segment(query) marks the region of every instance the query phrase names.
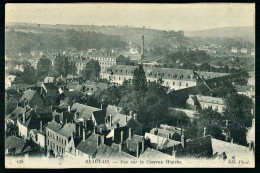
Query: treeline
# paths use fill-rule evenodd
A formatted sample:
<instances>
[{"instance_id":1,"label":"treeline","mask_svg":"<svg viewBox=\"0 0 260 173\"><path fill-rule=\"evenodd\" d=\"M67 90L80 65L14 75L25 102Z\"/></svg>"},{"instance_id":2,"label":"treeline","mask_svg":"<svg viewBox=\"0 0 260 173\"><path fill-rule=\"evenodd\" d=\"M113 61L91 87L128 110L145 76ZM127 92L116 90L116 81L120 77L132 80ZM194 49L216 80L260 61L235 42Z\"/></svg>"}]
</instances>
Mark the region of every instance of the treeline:
<instances>
[{"instance_id":1,"label":"treeline","mask_svg":"<svg viewBox=\"0 0 260 173\"><path fill-rule=\"evenodd\" d=\"M78 50L96 49L107 48L124 48L128 44L120 38L122 37L111 35L107 35L100 33L69 30L57 32L34 33L30 32L27 33L18 31L11 30L6 33L6 52L15 54L20 53L29 53L36 50L55 50L57 51L66 49L68 47L72 47Z\"/></svg>"}]
</instances>

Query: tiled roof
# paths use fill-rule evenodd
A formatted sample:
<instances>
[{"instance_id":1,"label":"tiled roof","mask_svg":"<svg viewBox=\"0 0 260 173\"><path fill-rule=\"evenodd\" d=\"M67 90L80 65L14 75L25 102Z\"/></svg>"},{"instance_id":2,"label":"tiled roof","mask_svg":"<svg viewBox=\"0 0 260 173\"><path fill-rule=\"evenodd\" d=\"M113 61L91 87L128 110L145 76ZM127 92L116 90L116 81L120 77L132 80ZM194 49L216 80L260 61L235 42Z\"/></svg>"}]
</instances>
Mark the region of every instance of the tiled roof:
<instances>
[{"instance_id":1,"label":"tiled roof","mask_svg":"<svg viewBox=\"0 0 260 173\"><path fill-rule=\"evenodd\" d=\"M49 121L46 127L56 132L62 128L62 125L58 123L53 120L50 122Z\"/></svg>"},{"instance_id":2,"label":"tiled roof","mask_svg":"<svg viewBox=\"0 0 260 173\"><path fill-rule=\"evenodd\" d=\"M115 128L119 126L119 127L123 127L127 125L133 118L130 116L125 115L121 114L118 114L113 117L112 118L112 127L110 128ZM127 118L127 123L126 121Z\"/></svg>"},{"instance_id":3,"label":"tiled roof","mask_svg":"<svg viewBox=\"0 0 260 173\"><path fill-rule=\"evenodd\" d=\"M139 158L142 159L151 159L151 158L155 159L155 158L159 160L164 159L173 159L173 156L171 156L167 154L165 154L161 152L151 148L147 148L143 154L141 154Z\"/></svg>"},{"instance_id":4,"label":"tiled roof","mask_svg":"<svg viewBox=\"0 0 260 173\"><path fill-rule=\"evenodd\" d=\"M74 132L75 134L76 130L76 125L72 123L68 123L64 125L58 132L60 134L67 137L70 137L72 132Z\"/></svg>"},{"instance_id":5,"label":"tiled roof","mask_svg":"<svg viewBox=\"0 0 260 173\"><path fill-rule=\"evenodd\" d=\"M77 90L73 91L65 91L62 93L66 96L65 97L77 98L82 96L83 94Z\"/></svg>"},{"instance_id":6,"label":"tiled roof","mask_svg":"<svg viewBox=\"0 0 260 173\"><path fill-rule=\"evenodd\" d=\"M221 105L225 104L223 99L221 98L213 97L209 96L197 95L196 96L199 102L204 102L208 103L221 104Z\"/></svg>"},{"instance_id":7,"label":"tiled roof","mask_svg":"<svg viewBox=\"0 0 260 173\"><path fill-rule=\"evenodd\" d=\"M144 139L144 136L134 135L131 139L127 139L126 142L128 147L126 148L131 151L136 151L137 147L137 144L141 143Z\"/></svg>"},{"instance_id":8,"label":"tiled roof","mask_svg":"<svg viewBox=\"0 0 260 173\"><path fill-rule=\"evenodd\" d=\"M72 111L76 111L76 113L74 114L78 115L79 113L79 117L77 118L83 118L87 119L91 118L92 114L94 111L98 111L101 110L101 109L85 105L77 103L73 104L73 105L71 109Z\"/></svg>"},{"instance_id":9,"label":"tiled roof","mask_svg":"<svg viewBox=\"0 0 260 173\"><path fill-rule=\"evenodd\" d=\"M123 108L112 105L108 105L106 109L106 114L107 116L112 115L112 116L116 115L120 113L122 109Z\"/></svg>"},{"instance_id":10,"label":"tiled roof","mask_svg":"<svg viewBox=\"0 0 260 173\"><path fill-rule=\"evenodd\" d=\"M171 131L169 130L157 128L153 128L150 132L152 134L154 134L155 131L158 130L158 134L157 135L162 137L167 138L168 135L168 138L170 134L170 139L172 139L172 136L176 136L175 137L174 139L178 141L180 141L181 133L181 131L175 130L176 131Z\"/></svg>"},{"instance_id":11,"label":"tiled roof","mask_svg":"<svg viewBox=\"0 0 260 173\"><path fill-rule=\"evenodd\" d=\"M31 147L26 144L26 140L25 142L24 140L14 136L10 136L6 138L5 143L5 149L14 150L14 154L18 154L30 151L31 149Z\"/></svg>"},{"instance_id":12,"label":"tiled roof","mask_svg":"<svg viewBox=\"0 0 260 173\"><path fill-rule=\"evenodd\" d=\"M56 90L59 88L56 87L54 83L43 83L43 84L47 90Z\"/></svg>"},{"instance_id":13,"label":"tiled roof","mask_svg":"<svg viewBox=\"0 0 260 173\"><path fill-rule=\"evenodd\" d=\"M10 114L7 116L7 118L13 120L17 119L21 117L24 111L24 108L18 107L16 107L14 111Z\"/></svg>"},{"instance_id":14,"label":"tiled roof","mask_svg":"<svg viewBox=\"0 0 260 173\"><path fill-rule=\"evenodd\" d=\"M103 124L105 123L106 111L107 110L101 110L97 111L94 111L93 114L94 117L96 122L98 125Z\"/></svg>"},{"instance_id":15,"label":"tiled roof","mask_svg":"<svg viewBox=\"0 0 260 173\"><path fill-rule=\"evenodd\" d=\"M94 133L93 133L84 141L82 140L76 147L78 150L82 152L91 156L93 156L97 150L97 139L99 135Z\"/></svg>"},{"instance_id":16,"label":"tiled roof","mask_svg":"<svg viewBox=\"0 0 260 173\"><path fill-rule=\"evenodd\" d=\"M165 138L166 137L163 137L149 133L145 133L145 139L149 139L151 144L153 147L157 147L157 145L159 149L161 149L171 147L175 145L180 144L180 142L178 141L173 140Z\"/></svg>"},{"instance_id":17,"label":"tiled roof","mask_svg":"<svg viewBox=\"0 0 260 173\"><path fill-rule=\"evenodd\" d=\"M21 101L27 100L30 101L36 93L36 91L34 90L27 90L27 92L26 90L20 100Z\"/></svg>"}]
</instances>

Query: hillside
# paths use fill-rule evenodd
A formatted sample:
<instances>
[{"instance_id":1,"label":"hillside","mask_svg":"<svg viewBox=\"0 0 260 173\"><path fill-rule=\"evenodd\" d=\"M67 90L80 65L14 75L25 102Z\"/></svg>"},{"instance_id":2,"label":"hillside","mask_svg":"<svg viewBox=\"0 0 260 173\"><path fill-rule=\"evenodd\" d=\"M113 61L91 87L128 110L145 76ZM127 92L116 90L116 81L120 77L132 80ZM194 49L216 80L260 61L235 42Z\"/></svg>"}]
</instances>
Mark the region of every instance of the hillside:
<instances>
[{"instance_id":1,"label":"hillside","mask_svg":"<svg viewBox=\"0 0 260 173\"><path fill-rule=\"evenodd\" d=\"M222 28L217 28L205 30L197 31L187 31L185 32L185 36L190 37L198 37L205 38L209 37L222 38L239 38L243 39L247 41L254 41L255 32L255 28L253 27L224 27Z\"/></svg>"},{"instance_id":2,"label":"hillside","mask_svg":"<svg viewBox=\"0 0 260 173\"><path fill-rule=\"evenodd\" d=\"M174 41L170 41L171 43L175 45L182 44L186 44L190 45L191 43L192 42L186 40L188 39L186 38L178 32L170 31L170 32L159 30L143 28L137 28L126 26L104 26L82 25L72 25L58 24L54 25L42 24L38 25L38 24L13 23L12 23L7 23L6 28L8 30L12 29L24 32L42 33L45 32L59 32L63 30L73 29L78 31L89 32L96 32L108 35L115 35L120 36L123 40L128 42L129 41L133 42L139 45L140 47L141 43L141 36L144 35L145 37L145 44L148 45L152 43L157 42L158 40L162 41L165 39L169 40L171 38L176 38L173 40L178 40L178 42Z\"/></svg>"}]
</instances>

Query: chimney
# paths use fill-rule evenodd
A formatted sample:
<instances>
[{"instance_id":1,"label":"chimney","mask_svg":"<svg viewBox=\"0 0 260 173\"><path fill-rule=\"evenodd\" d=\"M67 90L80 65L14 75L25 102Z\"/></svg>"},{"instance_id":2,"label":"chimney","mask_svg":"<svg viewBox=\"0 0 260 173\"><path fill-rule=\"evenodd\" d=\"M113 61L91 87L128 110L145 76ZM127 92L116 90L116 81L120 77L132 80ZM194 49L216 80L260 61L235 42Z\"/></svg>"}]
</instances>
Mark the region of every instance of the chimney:
<instances>
[{"instance_id":1,"label":"chimney","mask_svg":"<svg viewBox=\"0 0 260 173\"><path fill-rule=\"evenodd\" d=\"M185 148L185 141L184 132L181 137L181 143L183 148Z\"/></svg>"},{"instance_id":2,"label":"chimney","mask_svg":"<svg viewBox=\"0 0 260 173\"><path fill-rule=\"evenodd\" d=\"M66 119L66 125L67 123L67 117Z\"/></svg>"},{"instance_id":3,"label":"chimney","mask_svg":"<svg viewBox=\"0 0 260 173\"><path fill-rule=\"evenodd\" d=\"M125 116L125 122L127 125L127 116Z\"/></svg>"},{"instance_id":4,"label":"chimney","mask_svg":"<svg viewBox=\"0 0 260 173\"><path fill-rule=\"evenodd\" d=\"M93 128L93 132L95 135L96 131L96 127Z\"/></svg>"},{"instance_id":5,"label":"chimney","mask_svg":"<svg viewBox=\"0 0 260 173\"><path fill-rule=\"evenodd\" d=\"M75 137L74 136L74 132L71 132L71 138Z\"/></svg>"},{"instance_id":6,"label":"chimney","mask_svg":"<svg viewBox=\"0 0 260 173\"><path fill-rule=\"evenodd\" d=\"M231 140L231 143L233 143L233 137Z\"/></svg>"},{"instance_id":7,"label":"chimney","mask_svg":"<svg viewBox=\"0 0 260 173\"><path fill-rule=\"evenodd\" d=\"M175 144L173 147L172 155L175 160L176 154Z\"/></svg>"},{"instance_id":8,"label":"chimney","mask_svg":"<svg viewBox=\"0 0 260 173\"><path fill-rule=\"evenodd\" d=\"M102 102L101 104L101 111L102 109Z\"/></svg>"},{"instance_id":9,"label":"chimney","mask_svg":"<svg viewBox=\"0 0 260 173\"><path fill-rule=\"evenodd\" d=\"M51 110L51 114L53 111L53 106L51 106L50 108Z\"/></svg>"},{"instance_id":10,"label":"chimney","mask_svg":"<svg viewBox=\"0 0 260 173\"><path fill-rule=\"evenodd\" d=\"M226 127L228 127L228 119L226 119Z\"/></svg>"},{"instance_id":11,"label":"chimney","mask_svg":"<svg viewBox=\"0 0 260 173\"><path fill-rule=\"evenodd\" d=\"M97 135L97 149L100 143L100 137L101 136Z\"/></svg>"},{"instance_id":12,"label":"chimney","mask_svg":"<svg viewBox=\"0 0 260 173\"><path fill-rule=\"evenodd\" d=\"M102 128L99 128L99 131L101 135L102 133Z\"/></svg>"},{"instance_id":13,"label":"chimney","mask_svg":"<svg viewBox=\"0 0 260 173\"><path fill-rule=\"evenodd\" d=\"M17 107L19 107L19 103L17 103Z\"/></svg>"},{"instance_id":14,"label":"chimney","mask_svg":"<svg viewBox=\"0 0 260 173\"><path fill-rule=\"evenodd\" d=\"M142 141L142 154L144 151L144 138Z\"/></svg>"},{"instance_id":15,"label":"chimney","mask_svg":"<svg viewBox=\"0 0 260 173\"><path fill-rule=\"evenodd\" d=\"M205 138L206 134L206 127L204 127L204 131L203 135Z\"/></svg>"},{"instance_id":16,"label":"chimney","mask_svg":"<svg viewBox=\"0 0 260 173\"><path fill-rule=\"evenodd\" d=\"M42 121L40 121L40 131L41 133L43 129L42 128Z\"/></svg>"},{"instance_id":17,"label":"chimney","mask_svg":"<svg viewBox=\"0 0 260 173\"><path fill-rule=\"evenodd\" d=\"M79 124L78 129L78 135L80 138L81 134L81 129Z\"/></svg>"},{"instance_id":18,"label":"chimney","mask_svg":"<svg viewBox=\"0 0 260 173\"><path fill-rule=\"evenodd\" d=\"M132 135L132 131L130 127L129 129L129 139L131 139Z\"/></svg>"},{"instance_id":19,"label":"chimney","mask_svg":"<svg viewBox=\"0 0 260 173\"><path fill-rule=\"evenodd\" d=\"M71 106L68 106L68 112L71 112Z\"/></svg>"},{"instance_id":20,"label":"chimney","mask_svg":"<svg viewBox=\"0 0 260 173\"><path fill-rule=\"evenodd\" d=\"M83 129L83 141L85 141L85 129Z\"/></svg>"},{"instance_id":21,"label":"chimney","mask_svg":"<svg viewBox=\"0 0 260 173\"><path fill-rule=\"evenodd\" d=\"M157 143L156 150L159 150L159 136L157 134Z\"/></svg>"},{"instance_id":22,"label":"chimney","mask_svg":"<svg viewBox=\"0 0 260 173\"><path fill-rule=\"evenodd\" d=\"M137 144L136 156L138 159L139 155L139 141Z\"/></svg>"},{"instance_id":23,"label":"chimney","mask_svg":"<svg viewBox=\"0 0 260 173\"><path fill-rule=\"evenodd\" d=\"M123 142L119 143L119 152L122 152L122 143Z\"/></svg>"},{"instance_id":24,"label":"chimney","mask_svg":"<svg viewBox=\"0 0 260 173\"><path fill-rule=\"evenodd\" d=\"M110 120L109 121L110 125L108 126L112 127L112 115L110 113L109 117L110 115Z\"/></svg>"},{"instance_id":25,"label":"chimney","mask_svg":"<svg viewBox=\"0 0 260 173\"><path fill-rule=\"evenodd\" d=\"M25 124L26 114L25 110L23 113L23 124Z\"/></svg>"},{"instance_id":26,"label":"chimney","mask_svg":"<svg viewBox=\"0 0 260 173\"><path fill-rule=\"evenodd\" d=\"M104 144L105 139L105 135L102 135L101 138L101 143Z\"/></svg>"},{"instance_id":27,"label":"chimney","mask_svg":"<svg viewBox=\"0 0 260 173\"><path fill-rule=\"evenodd\" d=\"M132 116L132 111L129 111L129 116L133 117Z\"/></svg>"},{"instance_id":28,"label":"chimney","mask_svg":"<svg viewBox=\"0 0 260 173\"><path fill-rule=\"evenodd\" d=\"M121 131L121 144L123 141L123 137L124 133L125 132Z\"/></svg>"},{"instance_id":29,"label":"chimney","mask_svg":"<svg viewBox=\"0 0 260 173\"><path fill-rule=\"evenodd\" d=\"M136 121L137 119L137 115L138 114L134 113L133 117Z\"/></svg>"},{"instance_id":30,"label":"chimney","mask_svg":"<svg viewBox=\"0 0 260 173\"><path fill-rule=\"evenodd\" d=\"M145 47L144 42L144 35L142 35L142 53L141 51L142 55L143 57L144 55L144 45Z\"/></svg>"}]
</instances>

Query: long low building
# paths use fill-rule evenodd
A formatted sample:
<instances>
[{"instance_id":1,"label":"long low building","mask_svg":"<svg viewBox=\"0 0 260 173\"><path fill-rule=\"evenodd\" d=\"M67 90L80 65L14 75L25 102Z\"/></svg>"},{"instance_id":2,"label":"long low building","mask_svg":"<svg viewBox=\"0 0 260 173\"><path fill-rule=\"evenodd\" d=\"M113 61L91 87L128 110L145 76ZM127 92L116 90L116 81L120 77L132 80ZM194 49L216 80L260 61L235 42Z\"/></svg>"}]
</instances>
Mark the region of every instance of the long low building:
<instances>
[{"instance_id":1,"label":"long low building","mask_svg":"<svg viewBox=\"0 0 260 173\"><path fill-rule=\"evenodd\" d=\"M165 86L169 87L171 89L177 90L201 84L206 80L208 79L217 78L224 76L228 76L230 74L226 73L202 72L184 69L165 68L153 67L144 67L144 69L146 76L147 82L157 82L158 80L162 80L162 85ZM134 70L139 67L137 66L119 65L113 65L105 71L106 72L101 73L101 77L117 84L120 85L126 80L132 80L133 78Z\"/></svg>"}]
</instances>

